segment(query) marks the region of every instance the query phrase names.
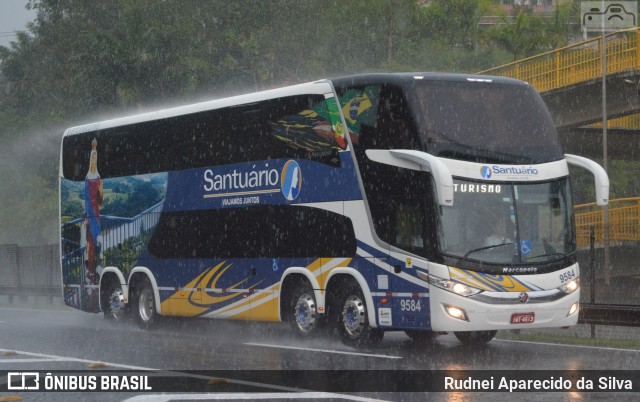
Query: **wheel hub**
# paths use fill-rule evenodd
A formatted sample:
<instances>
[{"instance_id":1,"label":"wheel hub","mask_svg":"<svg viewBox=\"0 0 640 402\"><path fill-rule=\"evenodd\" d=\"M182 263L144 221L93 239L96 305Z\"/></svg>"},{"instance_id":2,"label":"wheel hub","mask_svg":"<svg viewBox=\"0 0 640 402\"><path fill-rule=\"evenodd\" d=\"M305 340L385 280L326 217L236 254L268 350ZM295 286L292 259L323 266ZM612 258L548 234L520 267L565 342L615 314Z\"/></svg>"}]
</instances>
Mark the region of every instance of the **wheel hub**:
<instances>
[{"instance_id":1,"label":"wheel hub","mask_svg":"<svg viewBox=\"0 0 640 402\"><path fill-rule=\"evenodd\" d=\"M295 306L295 317L297 326L301 332L306 333L312 331L316 324L316 305L312 296L304 292L298 299Z\"/></svg>"},{"instance_id":2,"label":"wheel hub","mask_svg":"<svg viewBox=\"0 0 640 402\"><path fill-rule=\"evenodd\" d=\"M346 301L342 313L342 319L345 330L352 337L357 337L362 331L365 325L366 311L363 301L358 296L352 295Z\"/></svg>"},{"instance_id":3,"label":"wheel hub","mask_svg":"<svg viewBox=\"0 0 640 402\"><path fill-rule=\"evenodd\" d=\"M118 288L113 290L109 300L110 308L110 313L112 317L116 320L120 320L124 317L126 312L125 308L124 297L121 289Z\"/></svg>"}]
</instances>

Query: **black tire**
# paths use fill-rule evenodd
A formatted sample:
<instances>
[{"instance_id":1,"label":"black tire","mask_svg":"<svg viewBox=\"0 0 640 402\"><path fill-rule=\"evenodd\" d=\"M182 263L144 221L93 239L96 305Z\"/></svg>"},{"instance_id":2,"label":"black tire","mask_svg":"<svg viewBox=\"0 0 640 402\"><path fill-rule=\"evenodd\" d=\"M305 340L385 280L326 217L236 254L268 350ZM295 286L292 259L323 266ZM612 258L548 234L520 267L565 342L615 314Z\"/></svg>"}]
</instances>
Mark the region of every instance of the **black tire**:
<instances>
[{"instance_id":1,"label":"black tire","mask_svg":"<svg viewBox=\"0 0 640 402\"><path fill-rule=\"evenodd\" d=\"M340 293L337 304L338 324L338 331L343 342L347 345L352 346L357 348L377 345L384 337L384 331L370 326L368 315L366 302L362 291L357 283L351 281L347 285Z\"/></svg>"},{"instance_id":2,"label":"black tire","mask_svg":"<svg viewBox=\"0 0 640 402\"><path fill-rule=\"evenodd\" d=\"M127 312L127 306L124 302L124 298L121 286L118 280L112 278L103 286L101 294L102 306L105 320L109 320L117 322L121 322L126 318Z\"/></svg>"},{"instance_id":3,"label":"black tire","mask_svg":"<svg viewBox=\"0 0 640 402\"><path fill-rule=\"evenodd\" d=\"M459 341L466 345L480 345L485 344L492 340L498 332L495 330L491 330L489 331L478 331L458 332L454 332L454 334Z\"/></svg>"},{"instance_id":4,"label":"black tire","mask_svg":"<svg viewBox=\"0 0 640 402\"><path fill-rule=\"evenodd\" d=\"M151 329L157 321L157 315L155 303L155 298L152 285L147 277L144 278L136 283L132 293L133 293L133 299L132 312L139 326L144 329Z\"/></svg>"},{"instance_id":5,"label":"black tire","mask_svg":"<svg viewBox=\"0 0 640 402\"><path fill-rule=\"evenodd\" d=\"M290 285L294 286L286 305L285 318L297 335L305 338L316 336L325 328L324 321L324 316L318 313L317 308L317 303L315 298L315 294L310 284L306 280L302 280Z\"/></svg>"},{"instance_id":6,"label":"black tire","mask_svg":"<svg viewBox=\"0 0 640 402\"><path fill-rule=\"evenodd\" d=\"M405 333L411 338L413 342L421 344L426 344L431 343L435 339L436 335L435 333L431 331L409 330L405 330Z\"/></svg>"}]
</instances>

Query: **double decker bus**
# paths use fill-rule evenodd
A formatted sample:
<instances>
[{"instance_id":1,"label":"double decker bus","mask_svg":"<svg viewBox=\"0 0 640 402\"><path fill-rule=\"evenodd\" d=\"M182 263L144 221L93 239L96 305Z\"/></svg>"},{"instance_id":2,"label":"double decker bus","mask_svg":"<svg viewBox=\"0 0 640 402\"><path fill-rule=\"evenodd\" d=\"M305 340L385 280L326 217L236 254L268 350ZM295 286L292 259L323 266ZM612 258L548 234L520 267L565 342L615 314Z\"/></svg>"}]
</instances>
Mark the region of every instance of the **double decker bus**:
<instances>
[{"instance_id":1,"label":"double decker bus","mask_svg":"<svg viewBox=\"0 0 640 402\"><path fill-rule=\"evenodd\" d=\"M578 323L580 283L568 163L589 169L595 177L597 203L606 204L609 184L603 168L588 159L562 153L556 129L540 95L527 83L500 77L431 73L411 74L367 74L313 82L69 128L62 138L60 166L61 261L65 304L118 321L130 315L144 327L152 326L159 315L287 322L303 337L336 329L346 344L363 345L379 342L386 331L404 331L415 340L426 340L439 333L452 332L465 344L491 341L497 330L569 326Z\"/></svg>"}]
</instances>

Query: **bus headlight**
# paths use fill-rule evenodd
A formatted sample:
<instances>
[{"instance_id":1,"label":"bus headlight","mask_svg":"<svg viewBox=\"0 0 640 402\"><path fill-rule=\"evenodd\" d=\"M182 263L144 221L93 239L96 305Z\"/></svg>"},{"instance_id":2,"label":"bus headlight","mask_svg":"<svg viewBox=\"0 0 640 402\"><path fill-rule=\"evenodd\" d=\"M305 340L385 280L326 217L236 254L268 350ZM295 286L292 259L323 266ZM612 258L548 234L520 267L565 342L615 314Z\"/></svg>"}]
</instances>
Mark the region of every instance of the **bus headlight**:
<instances>
[{"instance_id":1,"label":"bus headlight","mask_svg":"<svg viewBox=\"0 0 640 402\"><path fill-rule=\"evenodd\" d=\"M469 321L469 320L466 313L464 309L458 308L458 307L445 304L442 305L445 307L445 311L452 317L463 321Z\"/></svg>"},{"instance_id":2,"label":"bus headlight","mask_svg":"<svg viewBox=\"0 0 640 402\"><path fill-rule=\"evenodd\" d=\"M575 279L570 281L562 285L559 289L565 293L570 294L577 290L579 287L579 279L577 278Z\"/></svg>"},{"instance_id":3,"label":"bus headlight","mask_svg":"<svg viewBox=\"0 0 640 402\"><path fill-rule=\"evenodd\" d=\"M482 290L457 282L452 281L448 279L444 279L433 275L429 275L429 282L430 284L443 289L462 296L467 297L474 295L481 292Z\"/></svg>"}]
</instances>

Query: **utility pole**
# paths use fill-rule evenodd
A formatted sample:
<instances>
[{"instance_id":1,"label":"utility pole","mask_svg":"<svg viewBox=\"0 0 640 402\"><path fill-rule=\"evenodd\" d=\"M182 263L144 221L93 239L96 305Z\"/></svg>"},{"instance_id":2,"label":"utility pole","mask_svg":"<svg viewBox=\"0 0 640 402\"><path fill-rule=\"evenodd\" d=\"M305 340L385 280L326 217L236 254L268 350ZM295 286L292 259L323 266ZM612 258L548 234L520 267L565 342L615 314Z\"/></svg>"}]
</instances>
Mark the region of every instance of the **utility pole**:
<instances>
[{"instance_id":1,"label":"utility pole","mask_svg":"<svg viewBox=\"0 0 640 402\"><path fill-rule=\"evenodd\" d=\"M603 167L608 174L608 137L607 98L607 88L606 81L607 71L606 48L606 35L605 18L601 18L601 59L602 81L602 125L603 163ZM608 286L611 280L610 247L609 218L609 208L606 204L603 208L604 263L605 279L605 284ZM601 10L605 10L605 2L601 0Z\"/></svg>"}]
</instances>

